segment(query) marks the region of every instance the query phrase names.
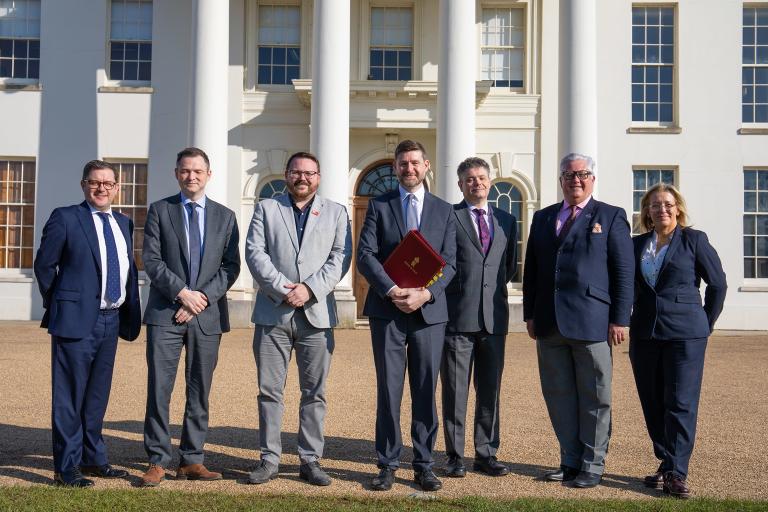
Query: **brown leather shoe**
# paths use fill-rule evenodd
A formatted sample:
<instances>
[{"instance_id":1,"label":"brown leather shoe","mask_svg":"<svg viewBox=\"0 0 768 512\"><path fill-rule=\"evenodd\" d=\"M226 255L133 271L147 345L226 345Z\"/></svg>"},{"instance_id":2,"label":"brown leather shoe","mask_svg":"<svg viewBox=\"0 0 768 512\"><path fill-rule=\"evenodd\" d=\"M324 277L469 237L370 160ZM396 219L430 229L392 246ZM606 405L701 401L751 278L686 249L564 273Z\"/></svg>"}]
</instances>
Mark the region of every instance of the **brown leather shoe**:
<instances>
[{"instance_id":1,"label":"brown leather shoe","mask_svg":"<svg viewBox=\"0 0 768 512\"><path fill-rule=\"evenodd\" d=\"M155 464L150 463L147 471L142 475L141 479L141 483L142 487L155 487L159 485L165 478L165 470L162 466Z\"/></svg>"},{"instance_id":2,"label":"brown leather shoe","mask_svg":"<svg viewBox=\"0 0 768 512\"><path fill-rule=\"evenodd\" d=\"M645 487L656 489L662 489L664 480L662 471L657 471L656 473L644 477L643 480Z\"/></svg>"},{"instance_id":3,"label":"brown leather shoe","mask_svg":"<svg viewBox=\"0 0 768 512\"><path fill-rule=\"evenodd\" d=\"M189 464L178 468L176 475L176 480L190 480L213 481L222 479L222 475L221 473L209 471L203 464Z\"/></svg>"},{"instance_id":4,"label":"brown leather shoe","mask_svg":"<svg viewBox=\"0 0 768 512\"><path fill-rule=\"evenodd\" d=\"M671 472L667 472L664 476L663 489L664 493L669 494L674 497L682 499L686 499L690 497L690 491L685 480L679 476Z\"/></svg>"}]
</instances>

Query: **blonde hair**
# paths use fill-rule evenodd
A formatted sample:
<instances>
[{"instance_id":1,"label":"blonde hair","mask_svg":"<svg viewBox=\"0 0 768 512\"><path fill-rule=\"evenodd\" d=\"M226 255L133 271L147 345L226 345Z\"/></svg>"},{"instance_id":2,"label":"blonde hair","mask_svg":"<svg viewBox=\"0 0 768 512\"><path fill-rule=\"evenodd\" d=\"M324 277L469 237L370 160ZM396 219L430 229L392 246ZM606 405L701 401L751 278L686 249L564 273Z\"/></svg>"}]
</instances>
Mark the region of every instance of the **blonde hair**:
<instances>
[{"instance_id":1,"label":"blonde hair","mask_svg":"<svg viewBox=\"0 0 768 512\"><path fill-rule=\"evenodd\" d=\"M688 217L686 203L681 193L673 185L660 182L648 189L642 197L640 213L637 222L637 230L643 233L653 230L653 223L649 213L650 210L651 198L654 194L668 192L674 197L676 203L677 213L676 217L677 223L681 228L687 226Z\"/></svg>"}]
</instances>

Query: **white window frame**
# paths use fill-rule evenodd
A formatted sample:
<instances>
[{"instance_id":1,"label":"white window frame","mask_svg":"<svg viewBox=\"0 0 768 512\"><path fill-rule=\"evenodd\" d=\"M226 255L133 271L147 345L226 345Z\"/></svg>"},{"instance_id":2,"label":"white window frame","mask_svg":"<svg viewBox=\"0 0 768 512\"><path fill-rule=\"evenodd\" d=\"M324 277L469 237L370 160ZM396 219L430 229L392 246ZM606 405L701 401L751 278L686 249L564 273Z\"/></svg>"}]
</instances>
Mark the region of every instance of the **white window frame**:
<instances>
[{"instance_id":1,"label":"white window frame","mask_svg":"<svg viewBox=\"0 0 768 512\"><path fill-rule=\"evenodd\" d=\"M113 158L105 157L103 160L115 166L119 172L119 182L122 194L124 180L123 182L122 165L145 165L147 174L147 181L145 185L146 189L146 204L144 206L146 216L150 204L149 197L149 161L146 159L122 158ZM143 205L135 205L135 187L136 181L134 176L133 181L128 184L134 188L133 195L134 204L117 203L117 196L115 203L112 204L112 207L119 211L123 208L138 208ZM135 243L136 229L140 229L143 234L144 226L139 227L134 220L134 238L133 242ZM133 256L135 257L136 249L134 246L134 252ZM138 271L144 272L143 267Z\"/></svg>"},{"instance_id":2,"label":"white window frame","mask_svg":"<svg viewBox=\"0 0 768 512\"><path fill-rule=\"evenodd\" d=\"M632 165L632 206L630 218L631 235L635 235L640 234L635 225L634 216L639 215L640 211L636 211L634 207L634 194L637 192L641 192L645 193L648 189L647 182L647 171L653 171L672 172L673 176L672 185L679 189L678 181L679 177L679 167L675 165L671 165L663 164L659 165L651 164L644 164L640 165ZM636 189L634 183L634 173L637 171L645 171L646 181L646 187L644 190Z\"/></svg>"},{"instance_id":3,"label":"white window frame","mask_svg":"<svg viewBox=\"0 0 768 512\"><path fill-rule=\"evenodd\" d=\"M741 23L742 30L742 34L745 27L743 23L743 13L745 9L768 9L768 3L762 2L756 3L744 2L742 6L742 25ZM750 128L764 129L768 129L768 121L764 122L757 122L755 121L751 122L743 121L743 115L740 110L740 121L742 126ZM768 73L768 63L764 64L752 63L754 64L745 64L743 61L743 56L740 63L742 72L742 76L740 79L740 83L742 88L744 87L743 76L743 70L746 68L760 68L765 69ZM743 37L742 35L741 46L743 51L744 45ZM743 106L743 103L739 103Z\"/></svg>"},{"instance_id":4,"label":"white window frame","mask_svg":"<svg viewBox=\"0 0 768 512\"><path fill-rule=\"evenodd\" d=\"M371 26L371 16L372 8L376 7L411 8L413 21L412 32L413 41L411 61L411 78L409 82L422 80L422 66L423 68L421 41L422 33L421 29L422 11L423 2L416 2L412 0L360 0L359 8L359 18L357 22L359 27L357 80L367 81L370 70ZM388 82L385 80L372 80L369 82Z\"/></svg>"},{"instance_id":5,"label":"white window frame","mask_svg":"<svg viewBox=\"0 0 768 512\"><path fill-rule=\"evenodd\" d=\"M742 170L742 223L741 238L742 242L741 255L741 270L743 282L745 286L764 286L768 281L768 277L759 277L747 278L744 272L744 261L747 256L744 252L743 242L746 235L743 228L743 222L746 215L756 216L764 215L768 216L768 212L758 212L760 211L749 212L745 211L744 205L743 194L748 191L743 184L743 180L744 172L751 171L759 171L768 172L768 165L765 166L744 166ZM754 257L758 258L757 250L756 243ZM756 205L759 205L759 197L756 201ZM760 190L759 187L753 190ZM768 258L768 254L764 257Z\"/></svg>"},{"instance_id":6,"label":"white window frame","mask_svg":"<svg viewBox=\"0 0 768 512\"><path fill-rule=\"evenodd\" d=\"M485 1L476 3L476 19L477 31L478 51L477 74L478 80L486 80L482 75L482 52L484 47L482 44L482 34L483 10L492 9L517 9L522 10L523 16L523 47L510 46L488 47L488 48L511 49L522 49L523 53L523 61L522 77L523 83L522 87L503 86L497 87L492 87L492 93L525 93L531 90L530 85L531 75L529 71L531 68L531 62L530 57L532 41L532 29L529 15L531 7L530 2L526 1L502 2Z\"/></svg>"},{"instance_id":7,"label":"white window frame","mask_svg":"<svg viewBox=\"0 0 768 512\"><path fill-rule=\"evenodd\" d=\"M105 47L105 66L103 71L104 77L103 83L108 87L146 88L151 87L152 80L118 80L111 79L110 75L112 38L112 10L113 0L107 1L107 15ZM155 49L154 41L155 25L155 5L157 0L143 0L144 2L152 4L152 39L148 40L133 40L129 42L142 43L150 43L152 46L152 56L150 60L150 68L153 68ZM122 39L118 39L114 41L127 41Z\"/></svg>"},{"instance_id":8,"label":"white window frame","mask_svg":"<svg viewBox=\"0 0 768 512\"><path fill-rule=\"evenodd\" d=\"M38 78L24 78L0 77L0 85L7 85L12 86L16 85L20 86L31 85L38 85L40 81L39 76L42 70L42 57L41 53L38 57L39 67L38 74ZM38 27L38 38L28 37L6 37L0 36L4 39L21 40L29 40L27 41L36 40L41 44L41 40L40 27ZM39 1L40 8L42 11L42 0ZM40 19L37 20L40 24Z\"/></svg>"},{"instance_id":9,"label":"white window frame","mask_svg":"<svg viewBox=\"0 0 768 512\"><path fill-rule=\"evenodd\" d=\"M32 205L23 202L23 191L22 194L22 202L18 203L13 203L14 206L32 206L33 210L33 221L31 226L23 223L23 210L21 214L22 218L22 231L21 235L23 243L23 226L32 227L33 237L33 251L32 256L34 260L34 249L36 245L36 225L38 221L37 214L38 214L37 207L38 189L39 185L38 162L36 157L7 155L0 155L0 161L7 162L14 162L35 163L35 195ZM33 276L33 268L18 267L9 268L3 266L0 270L0 282L5 278L15 279L13 278L27 278ZM2 209L12 205L9 203L2 203ZM5 240L2 245L5 247ZM21 244L20 248L25 247Z\"/></svg>"}]
</instances>

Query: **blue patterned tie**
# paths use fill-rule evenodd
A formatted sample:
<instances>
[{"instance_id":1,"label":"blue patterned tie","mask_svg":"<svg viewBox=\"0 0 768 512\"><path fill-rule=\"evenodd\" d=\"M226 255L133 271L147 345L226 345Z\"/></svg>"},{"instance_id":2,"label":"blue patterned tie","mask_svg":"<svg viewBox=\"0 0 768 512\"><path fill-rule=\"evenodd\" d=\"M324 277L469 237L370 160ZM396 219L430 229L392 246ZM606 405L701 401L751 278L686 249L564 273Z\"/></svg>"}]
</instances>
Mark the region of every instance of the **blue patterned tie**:
<instances>
[{"instance_id":1,"label":"blue patterned tie","mask_svg":"<svg viewBox=\"0 0 768 512\"><path fill-rule=\"evenodd\" d=\"M114 234L111 227L108 214L103 212L97 212L97 214L102 221L103 233L106 248L107 264L107 272L105 297L109 302L113 304L117 302L121 295L119 259Z\"/></svg>"},{"instance_id":2,"label":"blue patterned tie","mask_svg":"<svg viewBox=\"0 0 768 512\"><path fill-rule=\"evenodd\" d=\"M189 283L190 288L195 289L200 267L201 251L201 240L197 208L199 206L196 202L191 202L186 204L189 208L189 250L190 254Z\"/></svg>"},{"instance_id":3,"label":"blue patterned tie","mask_svg":"<svg viewBox=\"0 0 768 512\"><path fill-rule=\"evenodd\" d=\"M407 231L419 229L418 214L417 206L418 200L415 195L415 194L411 193L406 196L406 223Z\"/></svg>"}]
</instances>

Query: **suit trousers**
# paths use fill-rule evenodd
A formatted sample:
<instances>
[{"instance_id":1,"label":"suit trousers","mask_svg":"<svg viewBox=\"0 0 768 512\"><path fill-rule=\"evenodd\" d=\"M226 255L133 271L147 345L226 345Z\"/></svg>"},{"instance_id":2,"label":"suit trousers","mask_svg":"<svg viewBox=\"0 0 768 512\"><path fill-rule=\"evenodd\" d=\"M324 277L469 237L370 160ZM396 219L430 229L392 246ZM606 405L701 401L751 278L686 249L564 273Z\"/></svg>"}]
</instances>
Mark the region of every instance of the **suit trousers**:
<instances>
[{"instance_id":1,"label":"suit trousers","mask_svg":"<svg viewBox=\"0 0 768 512\"><path fill-rule=\"evenodd\" d=\"M610 346L606 341L592 342L567 338L556 332L537 339L538 364L542 390L552 425L560 446L561 464L573 468L597 474L603 474L611 430L612 355Z\"/></svg>"},{"instance_id":2,"label":"suit trousers","mask_svg":"<svg viewBox=\"0 0 768 512\"><path fill-rule=\"evenodd\" d=\"M494 335L483 332L476 333L446 333L440 374L442 387L443 425L447 456L463 458L465 441L465 423L470 380L474 380L475 396L474 429L475 459L487 459L496 455L499 445L499 417L500 385L504 366L505 334Z\"/></svg>"},{"instance_id":3,"label":"suit trousers","mask_svg":"<svg viewBox=\"0 0 768 512\"><path fill-rule=\"evenodd\" d=\"M204 446L208 428L209 395L214 371L217 364L221 334L205 335L201 330L195 317L189 323L169 326L147 325L148 340L146 353L148 368L148 390L144 432L144 446L150 462L167 468L172 459L169 419L169 406L183 347L185 349L185 367L186 399L180 445L180 465L204 463Z\"/></svg>"},{"instance_id":4,"label":"suit trousers","mask_svg":"<svg viewBox=\"0 0 768 512\"><path fill-rule=\"evenodd\" d=\"M661 461L660 470L665 472L670 471L685 479L688 473L689 461L693 450L696 432L698 408L703 374L707 338L686 340L631 339L629 353L639 397L656 458Z\"/></svg>"},{"instance_id":5,"label":"suit trousers","mask_svg":"<svg viewBox=\"0 0 768 512\"><path fill-rule=\"evenodd\" d=\"M110 394L119 327L119 310L105 310L98 315L95 326L88 337L77 339L52 336L52 432L54 467L57 474L81 465L103 465L109 463L102 434L103 422Z\"/></svg>"},{"instance_id":6,"label":"suit trousers","mask_svg":"<svg viewBox=\"0 0 768 512\"><path fill-rule=\"evenodd\" d=\"M274 325L256 325L253 342L253 350L256 362L259 390L258 401L260 450L262 459L274 464L279 464L282 451L281 436L281 425L285 407L283 399L288 367L293 350L296 354L301 395L299 409L298 455L302 463L317 461L323 456L324 440L324 423L327 407L325 395L325 386L335 344L332 328L315 328L308 321L303 309L296 309L289 323Z\"/></svg>"},{"instance_id":7,"label":"suit trousers","mask_svg":"<svg viewBox=\"0 0 768 512\"><path fill-rule=\"evenodd\" d=\"M438 430L438 419L435 401L435 394L444 342L445 323L425 324L419 311L409 314L399 315L396 319L370 318L373 352L377 382L377 404L375 442L379 468L389 467L395 469L399 467L402 448L402 440L400 428L400 414L406 367L408 372L412 406L411 435L413 446L413 469L419 471L430 470L434 463L432 454Z\"/></svg>"}]
</instances>

